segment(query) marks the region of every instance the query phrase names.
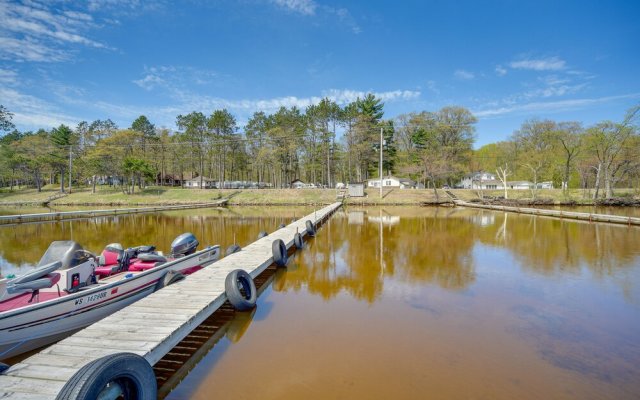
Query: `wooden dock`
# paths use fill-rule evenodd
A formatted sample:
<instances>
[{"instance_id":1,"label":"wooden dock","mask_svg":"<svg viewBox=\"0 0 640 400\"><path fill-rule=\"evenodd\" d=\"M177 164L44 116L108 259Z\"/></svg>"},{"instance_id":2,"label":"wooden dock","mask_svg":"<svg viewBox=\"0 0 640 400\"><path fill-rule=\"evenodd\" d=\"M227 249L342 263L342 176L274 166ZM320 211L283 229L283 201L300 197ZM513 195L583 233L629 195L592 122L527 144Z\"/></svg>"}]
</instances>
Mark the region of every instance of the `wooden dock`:
<instances>
[{"instance_id":1,"label":"wooden dock","mask_svg":"<svg viewBox=\"0 0 640 400\"><path fill-rule=\"evenodd\" d=\"M10 215L6 215L0 216L0 224L19 223L29 221L58 220L63 220L80 217L89 218L103 216L109 216L140 213L148 213L175 210L200 208L217 207L226 205L228 201L227 198L206 203L200 203L176 205L170 205L151 207L125 208L110 209L73 211Z\"/></svg>"},{"instance_id":2,"label":"wooden dock","mask_svg":"<svg viewBox=\"0 0 640 400\"><path fill-rule=\"evenodd\" d=\"M520 207L484 204L467 202L457 199L453 199L454 203L458 206L477 208L526 214L559 218L579 220L593 222L602 222L629 225L640 225L640 218L615 215L575 212L559 210Z\"/></svg>"},{"instance_id":3,"label":"wooden dock","mask_svg":"<svg viewBox=\"0 0 640 400\"><path fill-rule=\"evenodd\" d=\"M152 366L227 300L225 293L225 278L232 271L239 268L246 270L254 278L273 263L272 242L278 239L283 240L287 248L293 246L295 232L306 235L306 221L310 219L317 227L342 205L338 202L317 211L256 241L238 252L225 257L208 267L127 307L22 361L0 374L0 399L54 399L65 384L79 369L88 363L106 355L124 352L134 353L144 357Z\"/></svg>"}]
</instances>

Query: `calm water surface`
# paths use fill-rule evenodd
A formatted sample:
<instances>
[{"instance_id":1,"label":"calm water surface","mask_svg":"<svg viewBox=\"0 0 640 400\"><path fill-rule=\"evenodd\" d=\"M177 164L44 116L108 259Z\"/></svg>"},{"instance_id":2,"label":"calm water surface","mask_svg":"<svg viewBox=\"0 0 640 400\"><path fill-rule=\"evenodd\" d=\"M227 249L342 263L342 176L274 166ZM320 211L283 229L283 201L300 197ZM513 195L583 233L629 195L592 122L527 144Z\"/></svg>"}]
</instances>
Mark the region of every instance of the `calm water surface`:
<instances>
[{"instance_id":1,"label":"calm water surface","mask_svg":"<svg viewBox=\"0 0 640 400\"><path fill-rule=\"evenodd\" d=\"M235 324L170 395L170 399L209 399L216 396L238 399L352 399L428 398L439 399L637 399L640 395L640 227L595 224L469 209L405 208L351 208L337 212L306 247L294 255L287 270L281 270L259 299L256 312L237 316ZM273 231L281 223L314 211L310 208L243 208L226 210L188 210L0 227L0 274L22 273L37 262L51 240L74 239L96 253L111 241L126 245L153 244L166 251L174 237L185 231L194 232L202 244L245 245L253 241L260 230Z\"/></svg>"},{"instance_id":2,"label":"calm water surface","mask_svg":"<svg viewBox=\"0 0 640 400\"><path fill-rule=\"evenodd\" d=\"M256 312L243 316L244 334L227 334L170 395L170 399L207 399L217 396L238 399L353 399L429 398L438 399L636 399L640 394L640 228L594 224L474 210L421 208L350 209L336 213L304 250L295 254L287 271L279 271L273 283L259 299Z\"/></svg>"},{"instance_id":3,"label":"calm water surface","mask_svg":"<svg viewBox=\"0 0 640 400\"><path fill-rule=\"evenodd\" d=\"M172 240L183 232L193 232L199 241L201 250L204 246L219 244L224 249L235 242L241 246L245 246L254 241L261 230L272 232L282 223L289 223L292 219L313 212L313 208L290 208L271 207L266 211L260 208L244 207L240 209L202 209L180 210L149 214L134 214L65 221L51 221L40 223L27 223L8 226L0 225L0 276L23 273L33 268L53 240L74 240L80 243L84 248L99 254L107 244L117 242L126 247L141 245L155 245L158 250L168 252Z\"/></svg>"}]
</instances>

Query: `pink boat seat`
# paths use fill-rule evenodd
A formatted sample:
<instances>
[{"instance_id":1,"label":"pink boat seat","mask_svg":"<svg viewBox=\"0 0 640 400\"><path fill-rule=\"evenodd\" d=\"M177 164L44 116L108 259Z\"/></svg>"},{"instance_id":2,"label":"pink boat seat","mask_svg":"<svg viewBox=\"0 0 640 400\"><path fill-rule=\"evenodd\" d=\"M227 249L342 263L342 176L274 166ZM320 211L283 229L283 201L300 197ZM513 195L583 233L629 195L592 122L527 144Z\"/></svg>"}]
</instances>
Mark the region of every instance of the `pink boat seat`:
<instances>
[{"instance_id":1,"label":"pink boat seat","mask_svg":"<svg viewBox=\"0 0 640 400\"><path fill-rule=\"evenodd\" d=\"M116 265L110 265L100 266L95 268L95 273L99 278L107 277L119 271L119 264L114 264Z\"/></svg>"},{"instance_id":2,"label":"pink boat seat","mask_svg":"<svg viewBox=\"0 0 640 400\"><path fill-rule=\"evenodd\" d=\"M164 262L150 261L145 261L137 259L133 260L129 267L128 271L145 271L152 268L156 267L158 265L163 263Z\"/></svg>"},{"instance_id":3,"label":"pink boat seat","mask_svg":"<svg viewBox=\"0 0 640 400\"><path fill-rule=\"evenodd\" d=\"M95 274L99 277L107 277L119 271L120 267L121 254L122 252L117 249L112 249L108 247L104 249L98 259L99 261L99 265L95 270Z\"/></svg>"},{"instance_id":4,"label":"pink boat seat","mask_svg":"<svg viewBox=\"0 0 640 400\"><path fill-rule=\"evenodd\" d=\"M118 264L120 260L120 253L114 251L110 251L106 249L102 251L101 256L101 265L105 265L105 266L109 265Z\"/></svg>"},{"instance_id":5,"label":"pink boat seat","mask_svg":"<svg viewBox=\"0 0 640 400\"><path fill-rule=\"evenodd\" d=\"M139 254L137 259L132 260L129 267L129 271L144 271L155 267L163 263L167 262L167 258L158 254L154 253L146 253L144 254Z\"/></svg>"}]
</instances>

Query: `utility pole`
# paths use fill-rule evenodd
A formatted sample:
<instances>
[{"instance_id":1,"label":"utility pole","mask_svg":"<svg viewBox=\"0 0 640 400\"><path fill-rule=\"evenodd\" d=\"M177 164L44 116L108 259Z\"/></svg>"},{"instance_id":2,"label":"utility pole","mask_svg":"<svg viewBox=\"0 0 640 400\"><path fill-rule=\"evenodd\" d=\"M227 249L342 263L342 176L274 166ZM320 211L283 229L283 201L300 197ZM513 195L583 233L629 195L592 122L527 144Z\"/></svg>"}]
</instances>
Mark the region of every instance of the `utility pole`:
<instances>
[{"instance_id":1,"label":"utility pole","mask_svg":"<svg viewBox=\"0 0 640 400\"><path fill-rule=\"evenodd\" d=\"M383 179L382 175L383 171L383 127L381 127L380 130L380 155L379 168L380 188L380 197L382 200L383 194Z\"/></svg>"},{"instance_id":2,"label":"utility pole","mask_svg":"<svg viewBox=\"0 0 640 400\"><path fill-rule=\"evenodd\" d=\"M69 148L69 194L71 194L72 188L72 145L70 145Z\"/></svg>"}]
</instances>

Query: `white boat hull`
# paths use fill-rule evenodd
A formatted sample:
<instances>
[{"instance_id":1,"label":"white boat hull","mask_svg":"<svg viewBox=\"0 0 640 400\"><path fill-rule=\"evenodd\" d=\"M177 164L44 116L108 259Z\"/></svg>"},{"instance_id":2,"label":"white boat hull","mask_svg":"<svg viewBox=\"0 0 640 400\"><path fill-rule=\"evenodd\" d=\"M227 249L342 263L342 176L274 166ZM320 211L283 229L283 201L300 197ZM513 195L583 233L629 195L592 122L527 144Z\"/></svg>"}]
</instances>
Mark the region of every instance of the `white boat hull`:
<instances>
[{"instance_id":1,"label":"white boat hull","mask_svg":"<svg viewBox=\"0 0 640 400\"><path fill-rule=\"evenodd\" d=\"M219 258L219 247L215 246L137 274L132 277L92 286L88 289L51 300L0 313L0 361L56 341L117 311L154 292L158 281L169 271L181 271L198 265L207 266Z\"/></svg>"}]
</instances>

